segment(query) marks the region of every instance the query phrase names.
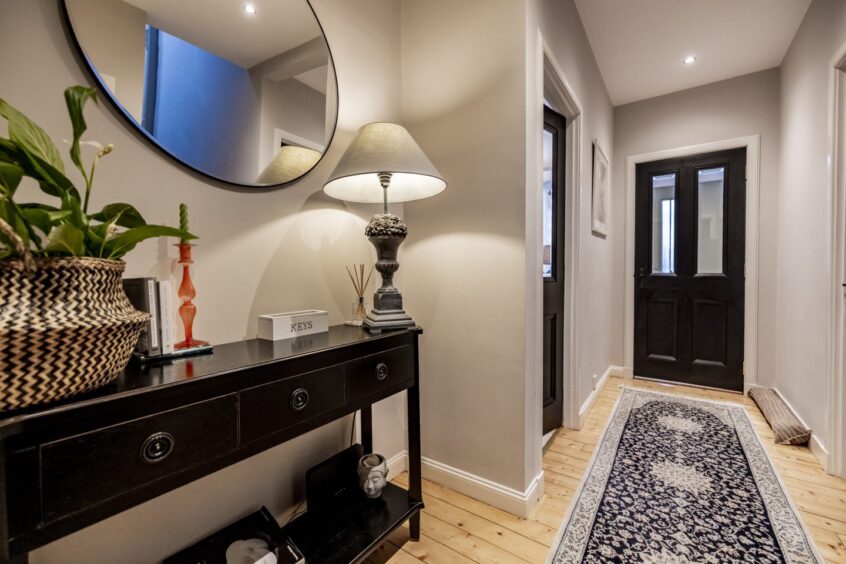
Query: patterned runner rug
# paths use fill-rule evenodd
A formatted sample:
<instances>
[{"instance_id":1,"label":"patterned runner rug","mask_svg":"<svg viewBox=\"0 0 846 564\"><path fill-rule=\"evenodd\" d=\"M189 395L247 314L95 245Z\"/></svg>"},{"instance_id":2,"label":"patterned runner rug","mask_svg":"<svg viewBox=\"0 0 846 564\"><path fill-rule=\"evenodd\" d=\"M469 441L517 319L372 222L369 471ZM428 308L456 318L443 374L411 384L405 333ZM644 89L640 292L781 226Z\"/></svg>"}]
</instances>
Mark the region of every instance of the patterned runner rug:
<instances>
[{"instance_id":1,"label":"patterned runner rug","mask_svg":"<svg viewBox=\"0 0 846 564\"><path fill-rule=\"evenodd\" d=\"M759 440L744 409L739 405L694 399L630 388L624 388L551 552L548 561L556 564L586 562L707 563L743 562L756 563L823 563L822 559Z\"/></svg>"}]
</instances>

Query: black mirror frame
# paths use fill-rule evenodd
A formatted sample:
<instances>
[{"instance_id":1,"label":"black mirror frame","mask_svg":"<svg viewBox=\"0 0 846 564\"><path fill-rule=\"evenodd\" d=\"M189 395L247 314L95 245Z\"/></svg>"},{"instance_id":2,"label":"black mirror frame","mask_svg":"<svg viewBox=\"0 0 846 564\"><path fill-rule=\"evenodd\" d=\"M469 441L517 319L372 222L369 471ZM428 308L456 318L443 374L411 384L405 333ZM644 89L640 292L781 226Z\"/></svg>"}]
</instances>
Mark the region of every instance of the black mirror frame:
<instances>
[{"instance_id":1,"label":"black mirror frame","mask_svg":"<svg viewBox=\"0 0 846 564\"><path fill-rule=\"evenodd\" d=\"M97 72L94 66L82 47L74 30L66 0L57 0L63 17L66 34L75 48L75 54L100 93L101 100L104 94L113 110L130 126L130 130L151 145L158 152L185 169L194 176L223 188L236 190L240 192L266 192L290 186L302 180L318 167L331 147L336 134L340 107L340 97L336 67L329 41L322 24L309 0L305 0L319 28L327 48L331 70L335 76L334 85L336 108L331 134L325 148L317 162L307 171L299 177L283 183L270 185L251 184L236 182L210 174L189 164L162 146L148 131L144 129L114 97Z\"/></svg>"}]
</instances>

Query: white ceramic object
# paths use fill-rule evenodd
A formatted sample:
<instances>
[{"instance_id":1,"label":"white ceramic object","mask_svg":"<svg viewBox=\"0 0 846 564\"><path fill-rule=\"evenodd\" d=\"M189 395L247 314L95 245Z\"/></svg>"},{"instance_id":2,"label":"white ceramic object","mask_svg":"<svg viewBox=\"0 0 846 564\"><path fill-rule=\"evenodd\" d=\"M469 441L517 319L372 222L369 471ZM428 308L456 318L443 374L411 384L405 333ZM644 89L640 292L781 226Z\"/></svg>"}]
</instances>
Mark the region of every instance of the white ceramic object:
<instances>
[{"instance_id":1,"label":"white ceramic object","mask_svg":"<svg viewBox=\"0 0 846 564\"><path fill-rule=\"evenodd\" d=\"M258 315L258 339L274 341L324 332L328 332L328 312L321 310L304 310L291 312Z\"/></svg>"}]
</instances>

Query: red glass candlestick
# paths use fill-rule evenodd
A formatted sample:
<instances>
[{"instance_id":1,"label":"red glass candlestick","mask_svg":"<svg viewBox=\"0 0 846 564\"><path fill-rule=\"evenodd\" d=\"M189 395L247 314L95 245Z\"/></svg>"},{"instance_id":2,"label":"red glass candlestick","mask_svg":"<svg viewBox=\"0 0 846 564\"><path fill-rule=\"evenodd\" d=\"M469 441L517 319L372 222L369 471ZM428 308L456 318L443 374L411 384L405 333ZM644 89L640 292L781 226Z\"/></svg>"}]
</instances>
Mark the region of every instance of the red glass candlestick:
<instances>
[{"instance_id":1,"label":"red glass candlestick","mask_svg":"<svg viewBox=\"0 0 846 564\"><path fill-rule=\"evenodd\" d=\"M183 277L178 292L178 296L183 301L178 311L183 324L185 336L184 340L174 345L175 349L179 350L208 345L208 342L197 340L193 338L193 321L196 315L196 306L192 303L192 299L196 296L196 291L190 277L190 266L193 262L191 253L191 249L194 245L186 243L182 243L175 245L179 248L180 258L179 263L183 268Z\"/></svg>"}]
</instances>

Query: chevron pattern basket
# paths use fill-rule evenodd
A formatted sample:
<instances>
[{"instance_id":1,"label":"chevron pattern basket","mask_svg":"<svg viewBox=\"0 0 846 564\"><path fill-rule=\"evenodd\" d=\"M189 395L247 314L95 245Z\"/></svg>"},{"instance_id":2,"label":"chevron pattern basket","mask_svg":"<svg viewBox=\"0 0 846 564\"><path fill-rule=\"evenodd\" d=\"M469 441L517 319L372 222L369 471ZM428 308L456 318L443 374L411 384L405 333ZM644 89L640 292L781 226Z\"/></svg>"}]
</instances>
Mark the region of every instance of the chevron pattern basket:
<instances>
[{"instance_id":1,"label":"chevron pattern basket","mask_svg":"<svg viewBox=\"0 0 846 564\"><path fill-rule=\"evenodd\" d=\"M20 260L0 260L0 412L54 401L97 388L114 380L126 365L138 340L141 329L149 319L149 315L135 310L128 301L120 281L125 262L84 257L34 259L34 272L31 258L27 256L27 262Z\"/></svg>"}]
</instances>

